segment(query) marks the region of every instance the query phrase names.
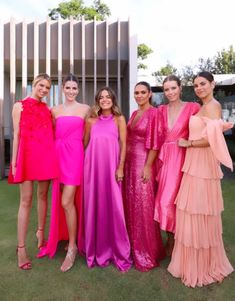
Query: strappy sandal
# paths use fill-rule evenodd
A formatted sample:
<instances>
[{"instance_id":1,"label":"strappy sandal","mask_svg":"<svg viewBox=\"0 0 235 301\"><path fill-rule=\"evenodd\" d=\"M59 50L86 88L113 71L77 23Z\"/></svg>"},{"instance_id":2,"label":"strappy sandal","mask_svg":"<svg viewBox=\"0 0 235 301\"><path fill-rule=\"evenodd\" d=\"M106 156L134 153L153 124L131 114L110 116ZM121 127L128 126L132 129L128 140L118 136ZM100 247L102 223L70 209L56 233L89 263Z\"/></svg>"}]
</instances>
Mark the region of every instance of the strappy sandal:
<instances>
[{"instance_id":1,"label":"strappy sandal","mask_svg":"<svg viewBox=\"0 0 235 301\"><path fill-rule=\"evenodd\" d=\"M74 264L76 258L77 252L77 247L73 247L75 248L68 248L68 250L65 258L62 264L60 269L61 269L62 272L66 272L72 268Z\"/></svg>"},{"instance_id":2,"label":"strappy sandal","mask_svg":"<svg viewBox=\"0 0 235 301\"><path fill-rule=\"evenodd\" d=\"M44 229L40 228L38 228L36 232L36 237L38 241L38 249L40 249L46 245L46 241L44 240ZM42 238L43 236L43 239L40 238Z\"/></svg>"},{"instance_id":3,"label":"strappy sandal","mask_svg":"<svg viewBox=\"0 0 235 301\"><path fill-rule=\"evenodd\" d=\"M32 264L30 260L27 261L21 264L18 263L18 266L20 269L25 270L30 270L32 268ZM16 251L17 256L18 254L18 261L19 263L19 249L25 249L25 245L21 246L17 246Z\"/></svg>"}]
</instances>

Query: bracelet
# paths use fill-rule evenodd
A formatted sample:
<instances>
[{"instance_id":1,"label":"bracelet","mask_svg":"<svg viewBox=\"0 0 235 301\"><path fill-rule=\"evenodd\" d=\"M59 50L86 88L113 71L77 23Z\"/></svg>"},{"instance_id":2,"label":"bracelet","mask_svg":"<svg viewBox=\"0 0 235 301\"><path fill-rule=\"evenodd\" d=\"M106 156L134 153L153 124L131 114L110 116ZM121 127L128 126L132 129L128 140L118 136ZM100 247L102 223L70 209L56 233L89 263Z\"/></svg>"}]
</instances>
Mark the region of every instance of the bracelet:
<instances>
[{"instance_id":1,"label":"bracelet","mask_svg":"<svg viewBox=\"0 0 235 301\"><path fill-rule=\"evenodd\" d=\"M193 147L193 140L191 140L191 147Z\"/></svg>"}]
</instances>

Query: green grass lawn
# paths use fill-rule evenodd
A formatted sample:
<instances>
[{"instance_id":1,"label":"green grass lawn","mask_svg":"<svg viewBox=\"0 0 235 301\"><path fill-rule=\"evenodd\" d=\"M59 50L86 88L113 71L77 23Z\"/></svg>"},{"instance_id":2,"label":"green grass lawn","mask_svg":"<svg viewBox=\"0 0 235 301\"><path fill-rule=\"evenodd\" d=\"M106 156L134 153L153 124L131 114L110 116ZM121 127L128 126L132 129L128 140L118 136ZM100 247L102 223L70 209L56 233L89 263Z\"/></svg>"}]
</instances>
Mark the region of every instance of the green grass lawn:
<instances>
[{"instance_id":1,"label":"green grass lawn","mask_svg":"<svg viewBox=\"0 0 235 301\"><path fill-rule=\"evenodd\" d=\"M30 300L39 301L55 300L76 301L119 301L126 300L131 301L138 300L181 301L185 300L194 301L235 301L235 273L225 279L223 283L219 284L213 284L206 287L193 289L185 287L179 279L175 279L166 270L170 259L162 261L161 266L149 272L143 273L138 271L133 268L127 273L122 273L112 266L105 268L98 268L88 269L84 258L78 257L72 270L66 273L62 273L59 269L65 254L62 244L54 259L45 258L41 259L34 258L37 252L35 233L37 225L35 202L32 211L27 242L28 252L32 259L33 269L29 271L23 271L17 268L16 255L15 251L16 245L16 219L18 207L18 185L9 185L4 181L0 181L0 301ZM225 210L223 216L224 241L227 254L233 266L235 266L235 180L225 180L223 184L225 206Z\"/></svg>"}]
</instances>

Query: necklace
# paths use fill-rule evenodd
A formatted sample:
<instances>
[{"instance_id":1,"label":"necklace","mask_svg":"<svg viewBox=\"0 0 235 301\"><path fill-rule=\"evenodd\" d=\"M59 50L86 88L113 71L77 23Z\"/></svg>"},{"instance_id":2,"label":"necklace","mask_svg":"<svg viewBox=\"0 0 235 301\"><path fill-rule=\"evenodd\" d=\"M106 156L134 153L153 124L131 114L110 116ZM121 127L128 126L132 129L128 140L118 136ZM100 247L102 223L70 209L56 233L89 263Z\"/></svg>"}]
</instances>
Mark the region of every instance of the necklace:
<instances>
[{"instance_id":1,"label":"necklace","mask_svg":"<svg viewBox=\"0 0 235 301\"><path fill-rule=\"evenodd\" d=\"M77 104L76 100L74 103L73 101L73 103L68 105L68 103L66 106L66 103L63 103L63 106L65 110L69 110L74 108Z\"/></svg>"},{"instance_id":2,"label":"necklace","mask_svg":"<svg viewBox=\"0 0 235 301\"><path fill-rule=\"evenodd\" d=\"M210 103L213 99L213 98L208 101L206 102L203 102L204 107L205 106L209 104L207 103Z\"/></svg>"}]
</instances>

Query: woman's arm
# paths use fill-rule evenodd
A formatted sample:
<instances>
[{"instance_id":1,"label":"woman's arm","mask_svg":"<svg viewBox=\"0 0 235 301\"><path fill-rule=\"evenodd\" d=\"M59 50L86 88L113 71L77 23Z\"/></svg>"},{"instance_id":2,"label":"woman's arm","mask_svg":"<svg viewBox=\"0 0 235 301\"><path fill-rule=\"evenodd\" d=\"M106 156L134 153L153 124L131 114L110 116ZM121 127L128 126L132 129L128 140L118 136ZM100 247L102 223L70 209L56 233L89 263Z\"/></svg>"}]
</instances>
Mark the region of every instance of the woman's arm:
<instances>
[{"instance_id":1,"label":"woman's arm","mask_svg":"<svg viewBox=\"0 0 235 301\"><path fill-rule=\"evenodd\" d=\"M147 159L144 166L142 173L142 178L144 183L148 182L149 178L150 179L152 171L152 166L156 158L157 154L157 150L150 149L148 153Z\"/></svg>"},{"instance_id":2,"label":"woman's arm","mask_svg":"<svg viewBox=\"0 0 235 301\"><path fill-rule=\"evenodd\" d=\"M116 177L117 181L122 181L124 176L124 167L126 155L126 138L127 134L126 123L124 116L119 116L117 122L118 122L119 136L120 152L120 156L119 163L118 167L116 171Z\"/></svg>"},{"instance_id":3,"label":"woman's arm","mask_svg":"<svg viewBox=\"0 0 235 301\"><path fill-rule=\"evenodd\" d=\"M21 114L22 108L22 104L19 102L18 102L14 104L12 112L13 126L13 139L12 158L11 162L12 166L12 175L15 176L17 166L16 165L17 156L19 143L19 128Z\"/></svg>"},{"instance_id":4,"label":"woman's arm","mask_svg":"<svg viewBox=\"0 0 235 301\"><path fill-rule=\"evenodd\" d=\"M181 147L186 147L184 148L193 147L208 147L209 145L209 144L208 140L204 138L197 140L189 140L182 138L181 137L178 141L178 145Z\"/></svg>"},{"instance_id":5,"label":"woman's arm","mask_svg":"<svg viewBox=\"0 0 235 301\"><path fill-rule=\"evenodd\" d=\"M86 120L85 127L85 131L83 140L84 148L86 148L89 142L90 137L90 133L92 124L92 120L93 119L89 118Z\"/></svg>"}]
</instances>

